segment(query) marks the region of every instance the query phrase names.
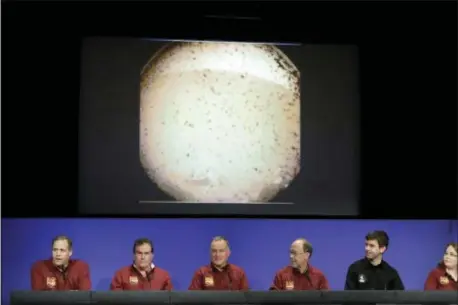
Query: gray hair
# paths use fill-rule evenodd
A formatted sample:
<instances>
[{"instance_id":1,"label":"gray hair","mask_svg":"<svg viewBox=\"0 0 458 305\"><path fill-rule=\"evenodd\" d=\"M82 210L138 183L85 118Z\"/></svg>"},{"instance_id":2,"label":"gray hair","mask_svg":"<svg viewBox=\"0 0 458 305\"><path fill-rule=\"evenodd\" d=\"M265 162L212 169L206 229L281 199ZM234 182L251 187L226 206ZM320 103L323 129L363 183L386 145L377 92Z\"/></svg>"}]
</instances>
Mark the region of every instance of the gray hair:
<instances>
[{"instance_id":1,"label":"gray hair","mask_svg":"<svg viewBox=\"0 0 458 305\"><path fill-rule=\"evenodd\" d=\"M229 241L223 236L216 236L212 238L212 242L221 241L222 241L226 242L227 246L228 249L229 247Z\"/></svg>"}]
</instances>

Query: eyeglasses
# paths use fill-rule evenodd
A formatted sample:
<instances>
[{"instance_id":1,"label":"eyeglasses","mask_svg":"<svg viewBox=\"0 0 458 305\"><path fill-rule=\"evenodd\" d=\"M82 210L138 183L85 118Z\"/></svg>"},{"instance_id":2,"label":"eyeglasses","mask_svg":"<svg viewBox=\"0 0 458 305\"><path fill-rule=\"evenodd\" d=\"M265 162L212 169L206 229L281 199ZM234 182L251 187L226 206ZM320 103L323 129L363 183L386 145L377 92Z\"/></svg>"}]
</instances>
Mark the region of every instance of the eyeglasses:
<instances>
[{"instance_id":1,"label":"eyeglasses","mask_svg":"<svg viewBox=\"0 0 458 305\"><path fill-rule=\"evenodd\" d=\"M296 256L300 256L299 255L307 253L308 252L303 252L297 253L293 251L290 251L290 255Z\"/></svg>"}]
</instances>

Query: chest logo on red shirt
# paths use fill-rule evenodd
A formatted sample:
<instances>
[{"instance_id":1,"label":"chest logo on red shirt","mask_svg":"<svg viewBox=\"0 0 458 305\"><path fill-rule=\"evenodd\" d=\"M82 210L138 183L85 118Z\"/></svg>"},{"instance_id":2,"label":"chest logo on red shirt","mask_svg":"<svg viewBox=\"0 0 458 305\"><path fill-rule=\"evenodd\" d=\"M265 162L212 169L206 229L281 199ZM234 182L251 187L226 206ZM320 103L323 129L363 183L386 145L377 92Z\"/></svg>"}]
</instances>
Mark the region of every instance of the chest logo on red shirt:
<instances>
[{"instance_id":1,"label":"chest logo on red shirt","mask_svg":"<svg viewBox=\"0 0 458 305\"><path fill-rule=\"evenodd\" d=\"M449 284L449 280L448 277L444 276L441 276L439 280L440 284L443 285L447 285Z\"/></svg>"},{"instance_id":2,"label":"chest logo on red shirt","mask_svg":"<svg viewBox=\"0 0 458 305\"><path fill-rule=\"evenodd\" d=\"M139 281L137 276L129 276L129 283L132 285L137 285Z\"/></svg>"},{"instance_id":3,"label":"chest logo on red shirt","mask_svg":"<svg viewBox=\"0 0 458 305\"><path fill-rule=\"evenodd\" d=\"M207 276L204 278L204 282L205 286L214 286L214 280L212 276Z\"/></svg>"},{"instance_id":4,"label":"chest logo on red shirt","mask_svg":"<svg viewBox=\"0 0 458 305\"><path fill-rule=\"evenodd\" d=\"M54 277L46 277L46 285L50 288L55 288L56 286L57 279Z\"/></svg>"},{"instance_id":5,"label":"chest logo on red shirt","mask_svg":"<svg viewBox=\"0 0 458 305\"><path fill-rule=\"evenodd\" d=\"M294 281L286 281L285 284L285 289L288 290L293 290L294 288Z\"/></svg>"}]
</instances>

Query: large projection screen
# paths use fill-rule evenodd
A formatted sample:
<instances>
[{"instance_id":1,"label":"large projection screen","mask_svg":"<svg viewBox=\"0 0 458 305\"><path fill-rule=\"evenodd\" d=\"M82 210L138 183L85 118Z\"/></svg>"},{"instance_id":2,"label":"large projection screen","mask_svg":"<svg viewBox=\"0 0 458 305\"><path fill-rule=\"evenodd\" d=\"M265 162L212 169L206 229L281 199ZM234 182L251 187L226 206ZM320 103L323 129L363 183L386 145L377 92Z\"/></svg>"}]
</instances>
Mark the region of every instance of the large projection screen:
<instances>
[{"instance_id":1,"label":"large projection screen","mask_svg":"<svg viewBox=\"0 0 458 305\"><path fill-rule=\"evenodd\" d=\"M81 214L92 215L148 214L161 215L185 214L194 215L313 215L358 216L359 174L359 96L357 47L350 45L318 45L201 41L166 41L132 38L93 38L84 39L82 51L79 139L79 210Z\"/></svg>"}]
</instances>

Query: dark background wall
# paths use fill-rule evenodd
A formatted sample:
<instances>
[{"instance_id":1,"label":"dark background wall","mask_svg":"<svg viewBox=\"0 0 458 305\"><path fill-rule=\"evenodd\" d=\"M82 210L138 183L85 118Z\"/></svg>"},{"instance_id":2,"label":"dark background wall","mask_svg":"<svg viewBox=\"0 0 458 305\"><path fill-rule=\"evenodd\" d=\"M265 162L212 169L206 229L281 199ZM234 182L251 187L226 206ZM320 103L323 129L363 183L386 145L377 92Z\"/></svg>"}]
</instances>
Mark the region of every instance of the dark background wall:
<instances>
[{"instance_id":1,"label":"dark background wall","mask_svg":"<svg viewBox=\"0 0 458 305\"><path fill-rule=\"evenodd\" d=\"M262 21L204 18L208 14L223 14L231 11L221 4L131 4L113 3L97 6L90 3L2 3L3 81L3 185L2 216L75 216L77 209L77 170L79 77L81 37L88 35L145 36L171 38L210 38L267 41L272 40L328 43L355 42L360 46L361 65L362 183L362 217L453 217L457 215L456 184L456 2L381 3L361 2L352 4L325 2L319 3L296 3L279 7L273 3L253 6L243 3L243 9L234 3L230 9L234 14L260 16ZM42 212L31 211L38 207Z\"/></svg>"},{"instance_id":2,"label":"dark background wall","mask_svg":"<svg viewBox=\"0 0 458 305\"><path fill-rule=\"evenodd\" d=\"M252 290L266 290L272 282L275 272L289 263L289 246L296 237L304 236L313 244L314 250L311 263L324 272L333 290L343 290L347 268L351 263L364 256L364 237L367 232L380 228L386 230L390 236L390 244L385 259L398 270L407 290L422 290L427 275L442 257L446 243L456 240L458 232L458 221L436 220L411 221L299 220L207 219L162 219L158 220L108 219L9 219L2 222L2 294L5 305L11 290L30 290L30 267L36 260L51 257L51 240L59 232L66 234L72 238L74 243L74 257L83 259L90 264L93 290L108 290L110 281L116 270L131 263L133 258L132 249L133 241L140 236L150 237L155 245L154 263L170 272L175 289L180 290L187 290L194 272L201 266L209 263L209 250L211 238L219 233L229 239L232 251L230 261L244 268ZM30 251L17 251L24 248L25 244Z\"/></svg>"}]
</instances>

